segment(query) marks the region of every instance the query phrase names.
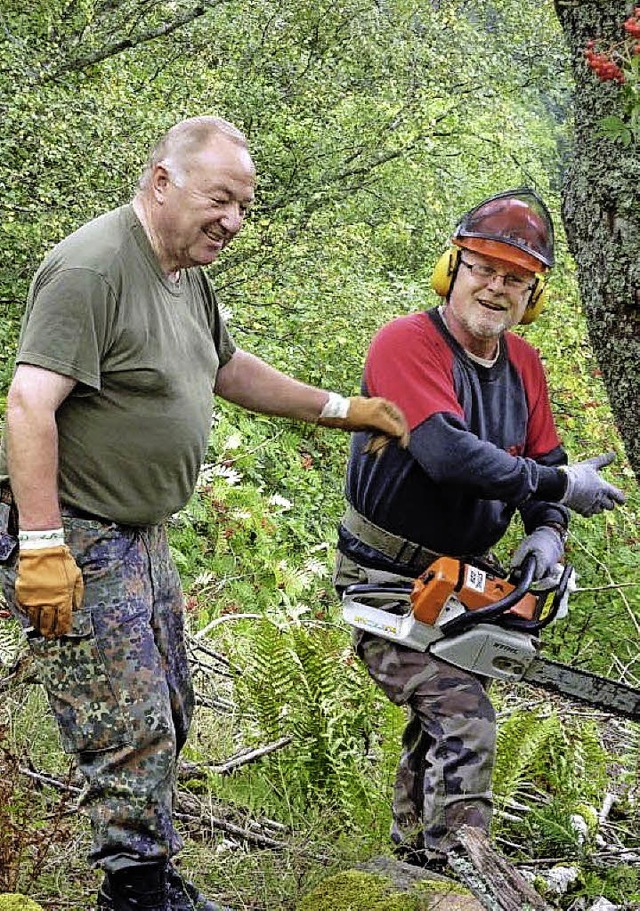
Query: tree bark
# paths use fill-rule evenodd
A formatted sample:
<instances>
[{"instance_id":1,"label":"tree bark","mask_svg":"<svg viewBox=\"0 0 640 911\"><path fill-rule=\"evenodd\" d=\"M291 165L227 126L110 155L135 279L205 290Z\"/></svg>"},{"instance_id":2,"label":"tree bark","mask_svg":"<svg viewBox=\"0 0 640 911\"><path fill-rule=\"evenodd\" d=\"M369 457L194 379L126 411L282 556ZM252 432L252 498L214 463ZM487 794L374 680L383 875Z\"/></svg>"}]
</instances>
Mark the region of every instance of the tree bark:
<instances>
[{"instance_id":1,"label":"tree bark","mask_svg":"<svg viewBox=\"0 0 640 911\"><path fill-rule=\"evenodd\" d=\"M578 280L587 318L590 340L603 375L614 417L636 478L640 481L640 318L640 206L639 149L637 144L626 147L600 135L600 120L607 115L623 116L622 89L616 82L600 82L585 63L584 49L588 39L603 39L606 45L624 39L623 23L633 5L616 0L553 0L571 56L575 80L575 144L563 191L563 217L570 249L578 265Z\"/></svg>"},{"instance_id":2,"label":"tree bark","mask_svg":"<svg viewBox=\"0 0 640 911\"><path fill-rule=\"evenodd\" d=\"M479 829L464 825L457 834L462 851L456 850L448 855L449 864L463 882L487 911L552 911L547 903L506 859L494 849L488 836Z\"/></svg>"}]
</instances>

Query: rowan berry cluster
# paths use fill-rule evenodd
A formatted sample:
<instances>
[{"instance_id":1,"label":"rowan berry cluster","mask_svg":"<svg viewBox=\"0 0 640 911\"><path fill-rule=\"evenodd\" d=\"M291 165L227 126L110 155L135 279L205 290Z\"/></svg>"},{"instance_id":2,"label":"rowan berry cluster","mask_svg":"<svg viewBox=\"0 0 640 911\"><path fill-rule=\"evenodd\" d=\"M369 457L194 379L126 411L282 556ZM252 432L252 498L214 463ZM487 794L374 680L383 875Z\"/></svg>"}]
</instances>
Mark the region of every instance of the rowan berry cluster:
<instances>
[{"instance_id":1,"label":"rowan berry cluster","mask_svg":"<svg viewBox=\"0 0 640 911\"><path fill-rule=\"evenodd\" d=\"M622 41L615 43L604 49L600 49L595 39L588 41L585 50L585 57L587 64L594 72L601 81L614 81L622 84L628 81L629 73L629 65L634 56L640 55L640 11L640 5L634 11L624 22L623 26L626 36Z\"/></svg>"}]
</instances>

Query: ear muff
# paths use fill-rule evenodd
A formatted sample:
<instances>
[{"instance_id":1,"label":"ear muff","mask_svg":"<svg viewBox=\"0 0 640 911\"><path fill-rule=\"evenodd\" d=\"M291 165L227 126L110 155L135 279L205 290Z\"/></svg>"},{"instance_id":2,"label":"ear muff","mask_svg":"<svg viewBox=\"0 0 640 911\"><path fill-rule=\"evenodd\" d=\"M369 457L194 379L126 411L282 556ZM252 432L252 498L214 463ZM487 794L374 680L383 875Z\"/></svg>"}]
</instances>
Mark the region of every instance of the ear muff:
<instances>
[{"instance_id":1,"label":"ear muff","mask_svg":"<svg viewBox=\"0 0 640 911\"><path fill-rule=\"evenodd\" d=\"M453 246L443 253L434 267L431 278L431 285L433 289L439 296L446 298L450 291L458 269L461 252L460 248ZM546 305L547 301L545 290L545 280L543 276L538 274L530 294L526 309L520 324L527 325L535 321Z\"/></svg>"},{"instance_id":2,"label":"ear muff","mask_svg":"<svg viewBox=\"0 0 640 911\"><path fill-rule=\"evenodd\" d=\"M459 265L459 259L462 251L457 247L451 247L441 255L434 268L431 278L431 285L434 291L440 296L446 298L450 291Z\"/></svg>"},{"instance_id":3,"label":"ear muff","mask_svg":"<svg viewBox=\"0 0 640 911\"><path fill-rule=\"evenodd\" d=\"M519 323L522 325L527 325L535 321L546 305L547 301L547 297L545 291L545 278L541 275L537 275L523 316Z\"/></svg>"}]
</instances>

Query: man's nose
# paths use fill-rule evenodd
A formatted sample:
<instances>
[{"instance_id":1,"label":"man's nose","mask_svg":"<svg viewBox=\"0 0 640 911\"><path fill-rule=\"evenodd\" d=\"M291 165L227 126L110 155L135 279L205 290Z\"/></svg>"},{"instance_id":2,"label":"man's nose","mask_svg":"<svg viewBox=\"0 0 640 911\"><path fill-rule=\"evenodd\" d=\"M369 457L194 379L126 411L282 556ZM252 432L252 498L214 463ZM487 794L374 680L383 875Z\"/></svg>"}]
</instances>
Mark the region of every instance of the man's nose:
<instances>
[{"instance_id":1,"label":"man's nose","mask_svg":"<svg viewBox=\"0 0 640 911\"><path fill-rule=\"evenodd\" d=\"M505 286L505 274L499 272L495 272L490 278L486 284L490 287L494 286L495 282L499 280L503 290Z\"/></svg>"},{"instance_id":2,"label":"man's nose","mask_svg":"<svg viewBox=\"0 0 640 911\"><path fill-rule=\"evenodd\" d=\"M224 212L220 221L224 228L230 233L235 234L240 230L244 220L244 214L240 206L237 202L229 202L225 207Z\"/></svg>"}]
</instances>

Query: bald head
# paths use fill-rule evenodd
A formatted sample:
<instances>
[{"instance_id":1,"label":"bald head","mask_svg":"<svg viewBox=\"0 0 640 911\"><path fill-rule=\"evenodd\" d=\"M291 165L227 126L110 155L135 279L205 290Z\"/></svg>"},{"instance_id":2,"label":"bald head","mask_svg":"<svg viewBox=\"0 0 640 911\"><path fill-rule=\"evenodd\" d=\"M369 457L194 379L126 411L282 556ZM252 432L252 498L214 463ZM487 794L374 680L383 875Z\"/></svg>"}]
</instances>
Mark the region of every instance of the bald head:
<instances>
[{"instance_id":1,"label":"bald head","mask_svg":"<svg viewBox=\"0 0 640 911\"><path fill-rule=\"evenodd\" d=\"M169 129L153 148L139 182L140 190L148 190L155 167L160 164L164 167L176 184L183 184L191 162L205 149L216 141L225 140L248 152L248 145L244 133L227 120L212 116L198 116L181 121Z\"/></svg>"}]
</instances>

